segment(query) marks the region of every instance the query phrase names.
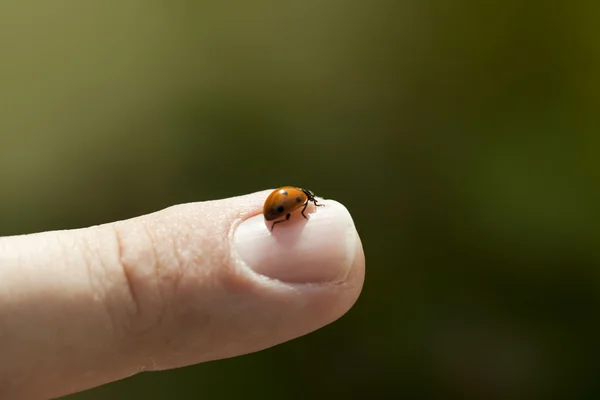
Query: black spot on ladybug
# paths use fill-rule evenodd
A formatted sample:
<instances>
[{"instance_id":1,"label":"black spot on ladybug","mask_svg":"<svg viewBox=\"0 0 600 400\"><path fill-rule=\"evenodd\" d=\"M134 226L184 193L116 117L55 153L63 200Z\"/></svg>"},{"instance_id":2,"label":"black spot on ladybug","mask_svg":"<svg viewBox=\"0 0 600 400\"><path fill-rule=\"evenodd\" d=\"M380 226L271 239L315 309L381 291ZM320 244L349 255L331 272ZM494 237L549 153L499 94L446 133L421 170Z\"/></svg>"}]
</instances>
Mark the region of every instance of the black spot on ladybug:
<instances>
[{"instance_id":1,"label":"black spot on ladybug","mask_svg":"<svg viewBox=\"0 0 600 400\"><path fill-rule=\"evenodd\" d=\"M281 213L284 211L284 207L283 206L279 206L278 208L277 206L277 210L280 214Z\"/></svg>"},{"instance_id":2,"label":"black spot on ladybug","mask_svg":"<svg viewBox=\"0 0 600 400\"><path fill-rule=\"evenodd\" d=\"M281 190L280 193L281 194L287 196L288 194L289 193L285 190Z\"/></svg>"},{"instance_id":3,"label":"black spot on ladybug","mask_svg":"<svg viewBox=\"0 0 600 400\"><path fill-rule=\"evenodd\" d=\"M299 203L302 201L300 197L296 197L296 202Z\"/></svg>"}]
</instances>

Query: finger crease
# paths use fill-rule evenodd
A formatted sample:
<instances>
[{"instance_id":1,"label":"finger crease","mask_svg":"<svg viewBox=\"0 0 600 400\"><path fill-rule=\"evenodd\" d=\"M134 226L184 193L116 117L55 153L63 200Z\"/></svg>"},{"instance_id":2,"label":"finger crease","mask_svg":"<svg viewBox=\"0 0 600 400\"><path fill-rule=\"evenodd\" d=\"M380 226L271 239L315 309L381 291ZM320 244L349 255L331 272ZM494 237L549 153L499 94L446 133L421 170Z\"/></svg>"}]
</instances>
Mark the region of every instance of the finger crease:
<instances>
[{"instance_id":1,"label":"finger crease","mask_svg":"<svg viewBox=\"0 0 600 400\"><path fill-rule=\"evenodd\" d=\"M133 279L130 275L130 269L124 259L123 254L123 240L120 234L119 229L115 227L114 229L117 243L118 261L121 267L128 289L130 296L132 300L134 309L133 314L139 314L139 302Z\"/></svg>"}]
</instances>

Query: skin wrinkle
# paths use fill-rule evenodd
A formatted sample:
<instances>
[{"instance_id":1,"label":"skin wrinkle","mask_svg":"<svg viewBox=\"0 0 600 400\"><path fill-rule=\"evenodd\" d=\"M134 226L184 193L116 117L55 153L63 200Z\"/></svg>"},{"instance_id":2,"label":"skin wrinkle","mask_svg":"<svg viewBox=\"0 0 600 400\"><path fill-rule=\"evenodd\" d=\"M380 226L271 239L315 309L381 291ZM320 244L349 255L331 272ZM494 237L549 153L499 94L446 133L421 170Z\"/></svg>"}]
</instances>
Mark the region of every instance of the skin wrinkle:
<instances>
[{"instance_id":1,"label":"skin wrinkle","mask_svg":"<svg viewBox=\"0 0 600 400\"><path fill-rule=\"evenodd\" d=\"M144 229L135 231L130 234L141 238L142 245L131 241L131 237L123 232L130 226L126 225L114 224L114 231L118 233L120 253L119 260L123 274L126 280L132 300L134 292L138 312L130 313L129 330L131 337L142 336L152 332L157 326L161 326L164 312L164 300L159 284L157 271L160 263L153 238L144 221L140 221ZM148 276L138 277L136 272L148 266L152 269L153 285ZM158 304L154 303L145 304L144 293L154 292L159 300ZM150 260L144 259L144 255L150 256ZM158 291L152 290L158 286Z\"/></svg>"},{"instance_id":2,"label":"skin wrinkle","mask_svg":"<svg viewBox=\"0 0 600 400\"><path fill-rule=\"evenodd\" d=\"M97 240L99 231L95 229L90 231L90 235L83 235L82 239L85 247L87 256L84 256L86 264L90 266L89 270L91 274L96 276L97 283L95 286L101 297L101 302L104 306L107 312L114 336L118 338L117 331L122 335L128 333L128 323L130 319L124 320L123 315L132 313L131 309L135 310L136 304L126 287L127 281L126 277L122 280L118 279L123 275L114 274L115 271L123 272L120 259L117 259L117 265L114 265L114 258L110 261L106 262L106 255L115 255L112 251L119 246L114 246L108 254L97 245L92 247L91 242L96 244L103 242ZM121 299L121 293L126 293L125 305ZM91 260L97 260L96 264ZM125 308L126 313L122 312Z\"/></svg>"},{"instance_id":3,"label":"skin wrinkle","mask_svg":"<svg viewBox=\"0 0 600 400\"><path fill-rule=\"evenodd\" d=\"M168 271L166 275L172 277L169 279L165 279L164 276L159 278L157 276L159 288L158 289L161 295L162 300L161 305L162 310L159 314L158 321L158 325L163 325L168 318L166 318L167 314L171 316L175 314L174 300L180 291L180 287L183 276L183 268L184 264L183 257L179 255L177 248L176 240L169 240L171 246L172 257L175 261L175 267L160 269L163 271ZM165 285L169 285L168 290L169 295L165 297Z\"/></svg>"},{"instance_id":4,"label":"skin wrinkle","mask_svg":"<svg viewBox=\"0 0 600 400\"><path fill-rule=\"evenodd\" d=\"M173 245L173 251L178 262L178 268L175 269L175 273L171 285L172 287L171 292L175 293L179 292L181 284L181 280L183 279L183 258L177 250L176 241L172 241ZM186 241L191 245L190 235L190 231L187 230L185 235Z\"/></svg>"},{"instance_id":5,"label":"skin wrinkle","mask_svg":"<svg viewBox=\"0 0 600 400\"><path fill-rule=\"evenodd\" d=\"M157 280L158 290L161 300L159 316L158 315L157 326L167 326L176 313L177 306L173 302L177 299L180 288L180 283L183 278L185 260L178 248L177 241L177 234L173 239L167 238L169 246L166 245L162 247L170 250L170 254L164 254L162 258L157 258L157 265L155 269L155 275ZM171 341L172 332L166 332L162 331L160 340L163 343ZM143 223L149 236L154 237L154 236L147 223ZM154 251L157 257L159 257L156 248L156 243L166 243L155 239L153 241L155 245ZM169 261L174 260L174 265ZM150 368L147 364L144 368ZM164 267L160 266L164 262Z\"/></svg>"},{"instance_id":6,"label":"skin wrinkle","mask_svg":"<svg viewBox=\"0 0 600 400\"><path fill-rule=\"evenodd\" d=\"M194 291L194 281L204 281L208 289L207 293L212 293L213 301L218 302L217 298L224 297L231 300L235 293L247 293L249 289L248 282L231 269L232 264L227 249L220 249L228 246L227 240L222 240L221 228L209 234L203 227L206 223L199 227L192 222L187 225L190 229L182 236L184 240L179 241L179 248L190 254L189 262L185 262L182 266L185 278L181 280L183 287L177 295L176 301L179 306L175 308L176 324L181 331L203 331L205 336L200 342L193 342L197 339L175 337L169 348L184 352L191 339L194 347L202 349L202 353L206 356L211 353L211 349L206 347L208 343L215 342L214 346L221 341L222 336L214 327L223 325L224 321L235 320L235 313L230 310L223 309L219 316L212 315L210 309L210 302L206 303L202 301L198 302L198 293ZM159 369L166 365L171 365L170 361L164 360ZM206 248L211 249L211 252L205 253L199 251ZM203 214L201 210L196 214ZM228 304L227 300L221 303ZM196 241L199 237L201 242Z\"/></svg>"},{"instance_id":7,"label":"skin wrinkle","mask_svg":"<svg viewBox=\"0 0 600 400\"><path fill-rule=\"evenodd\" d=\"M140 314L140 306L138 297L129 272L130 268L126 267L123 257L123 240L119 230L115 223L112 226L115 236L117 252L117 260L123 273L134 308L133 314L136 316Z\"/></svg>"},{"instance_id":8,"label":"skin wrinkle","mask_svg":"<svg viewBox=\"0 0 600 400\"><path fill-rule=\"evenodd\" d=\"M80 246L75 247L80 249L81 261L85 266L88 278L90 288L90 292L102 297L101 303L109 317L108 319L112 325L112 331L116 332L116 325L115 318L110 309L105 291L106 287L101 291L101 285L102 279L98 270L94 268L92 260L92 252L86 235L83 235L79 240ZM105 275L106 271L105 268L101 268ZM65 258L65 264L68 264L67 260Z\"/></svg>"},{"instance_id":9,"label":"skin wrinkle","mask_svg":"<svg viewBox=\"0 0 600 400\"><path fill-rule=\"evenodd\" d=\"M184 243L186 242L191 246L191 240L189 240L189 230L186 230L185 235L176 236L175 240L170 240L173 258L176 262L175 268L170 268L169 273L175 278L171 281L170 286L171 286L170 291L172 296L176 294L179 289L179 285L181 281L184 268L187 264L185 259L184 252L180 250L186 246L179 246L179 237L182 236L184 237Z\"/></svg>"},{"instance_id":10,"label":"skin wrinkle","mask_svg":"<svg viewBox=\"0 0 600 400\"><path fill-rule=\"evenodd\" d=\"M127 334L123 341L121 354L126 354L132 361L132 374L141 371L147 370L148 358L156 357L156 341L155 336L159 328L163 325L164 301L160 300L158 303L147 300L144 295L150 293L159 295L152 298L161 297L155 289L158 285L156 278L156 267L159 263L153 240L149 232L145 230L146 226L145 221L139 221L145 227L141 229L127 230L133 226L127 224L117 223L113 224L114 236L119 238L119 261L122 273L127 281L127 286L136 293L137 313L128 313ZM149 264L153 272L151 276L137 276L136 271L140 268L146 268Z\"/></svg>"},{"instance_id":11,"label":"skin wrinkle","mask_svg":"<svg viewBox=\"0 0 600 400\"><path fill-rule=\"evenodd\" d=\"M164 305L165 301L165 297L160 282L161 260L157 251L157 242L154 237L149 227L147 221L140 221L144 231L147 240L143 242L148 246L151 251L151 266L156 283L158 287L158 292L160 303ZM138 268L143 268L143 263L138 263L132 264L138 266Z\"/></svg>"},{"instance_id":12,"label":"skin wrinkle","mask_svg":"<svg viewBox=\"0 0 600 400\"><path fill-rule=\"evenodd\" d=\"M166 215L167 223L160 219L153 224L142 221L146 234L149 239L156 262L153 269L156 282L155 288L147 282L141 281L136 284L145 286L147 290L159 292L161 301L157 304L151 304L150 307L160 310L154 326L160 327L153 333L159 335L151 341L157 340L162 343L170 343L176 340L177 330L169 329L159 329L163 327L168 328L171 319L174 315L184 330L187 321L189 325L190 318L181 319L176 317L183 308L189 307L190 303L180 302L181 286L185 275L192 275L188 283L197 281L197 274L200 266L208 268L200 268L200 270L210 270L204 255L192 250L204 248L207 243L192 243L190 230L183 228L187 225L181 222L173 224L181 234L173 236L170 232L160 232L167 240L155 237L155 232L151 227L159 224L169 226L170 218ZM200 321L199 325L206 327L207 319L202 316L189 313L190 317L197 321ZM135 253L131 265L144 268L141 262L135 262ZM143 362L145 368L149 369L156 365L156 361L151 364ZM131 272L134 287L137 274ZM199 237L205 237L203 232ZM146 354L143 359L149 359ZM164 253L160 250L169 250ZM184 344L178 346L183 348Z\"/></svg>"},{"instance_id":13,"label":"skin wrinkle","mask_svg":"<svg viewBox=\"0 0 600 400\"><path fill-rule=\"evenodd\" d=\"M66 247L63 242L62 237L62 235L58 234L57 234L54 239L55 240L59 250L62 260L64 260L64 265L67 266L69 265L68 260L69 259L68 254ZM89 265L85 264L88 268L88 274L89 272Z\"/></svg>"}]
</instances>

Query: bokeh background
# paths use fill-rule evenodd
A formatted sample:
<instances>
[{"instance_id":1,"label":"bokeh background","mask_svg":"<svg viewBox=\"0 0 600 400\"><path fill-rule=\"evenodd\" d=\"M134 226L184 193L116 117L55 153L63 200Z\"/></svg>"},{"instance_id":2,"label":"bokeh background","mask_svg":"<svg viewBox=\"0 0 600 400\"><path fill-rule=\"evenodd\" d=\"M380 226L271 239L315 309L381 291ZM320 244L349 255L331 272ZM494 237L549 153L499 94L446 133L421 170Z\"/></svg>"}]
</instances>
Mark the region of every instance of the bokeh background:
<instances>
[{"instance_id":1,"label":"bokeh background","mask_svg":"<svg viewBox=\"0 0 600 400\"><path fill-rule=\"evenodd\" d=\"M178 203L222 198L288 184L299 185L344 203L354 216L367 256L367 279L360 300L345 317L316 333L259 353L165 372L147 373L68 397L72 400L198 398L445 398L600 398L599 340L600 280L599 262L600 138L600 3L581 1L375 1L227 2L150 0L54 1L9 0L0 2L0 235L9 235L88 226L144 214Z\"/></svg>"}]
</instances>

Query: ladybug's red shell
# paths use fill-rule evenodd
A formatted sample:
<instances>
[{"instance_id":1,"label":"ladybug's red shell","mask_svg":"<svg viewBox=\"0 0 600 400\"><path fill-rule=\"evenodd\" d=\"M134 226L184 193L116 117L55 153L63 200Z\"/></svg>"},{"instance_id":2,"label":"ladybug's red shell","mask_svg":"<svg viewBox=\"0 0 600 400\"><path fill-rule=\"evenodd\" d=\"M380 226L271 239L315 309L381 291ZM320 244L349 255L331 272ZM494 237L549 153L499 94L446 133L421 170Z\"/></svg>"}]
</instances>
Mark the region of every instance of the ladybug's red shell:
<instances>
[{"instance_id":1,"label":"ladybug's red shell","mask_svg":"<svg viewBox=\"0 0 600 400\"><path fill-rule=\"evenodd\" d=\"M263 210L264 216L267 221L271 221L284 216L304 206L308 199L307 194L298 188L290 186L285 186L273 191L266 199Z\"/></svg>"},{"instance_id":2,"label":"ladybug's red shell","mask_svg":"<svg viewBox=\"0 0 600 400\"><path fill-rule=\"evenodd\" d=\"M266 221L275 221L271 226L271 230L278 223L288 220L292 212L302 208L302 214L304 218L307 218L304 212L309 202L313 202L317 206L321 206L316 200L313 193L308 190L291 186L285 186L277 189L268 196L263 207L263 213Z\"/></svg>"}]
</instances>

